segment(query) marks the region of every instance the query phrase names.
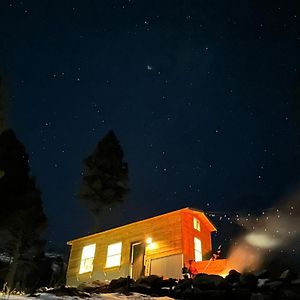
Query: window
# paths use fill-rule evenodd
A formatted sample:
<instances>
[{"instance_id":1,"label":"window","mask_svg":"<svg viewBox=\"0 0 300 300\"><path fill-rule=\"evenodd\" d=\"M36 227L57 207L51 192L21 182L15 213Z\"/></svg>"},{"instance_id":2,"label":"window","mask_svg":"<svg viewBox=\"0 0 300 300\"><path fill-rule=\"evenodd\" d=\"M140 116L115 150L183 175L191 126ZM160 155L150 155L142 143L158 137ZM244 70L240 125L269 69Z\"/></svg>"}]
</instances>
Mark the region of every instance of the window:
<instances>
[{"instance_id":1,"label":"window","mask_svg":"<svg viewBox=\"0 0 300 300\"><path fill-rule=\"evenodd\" d=\"M196 218L194 218L193 221L194 225L194 229L197 229L195 230L200 231L200 221Z\"/></svg>"},{"instance_id":2,"label":"window","mask_svg":"<svg viewBox=\"0 0 300 300\"><path fill-rule=\"evenodd\" d=\"M194 249L195 259L196 263L198 261L202 261L202 253L201 240L195 237L194 238Z\"/></svg>"},{"instance_id":3,"label":"window","mask_svg":"<svg viewBox=\"0 0 300 300\"><path fill-rule=\"evenodd\" d=\"M85 246L84 246L82 251L81 262L80 267L79 274L90 272L93 270L93 262L95 253L96 245L97 244L93 244Z\"/></svg>"},{"instance_id":4,"label":"window","mask_svg":"<svg viewBox=\"0 0 300 300\"><path fill-rule=\"evenodd\" d=\"M117 242L119 243L116 243L108 245L107 254L106 264L106 268L108 268L116 266L120 266L121 260L121 254L122 246L122 242Z\"/></svg>"}]
</instances>

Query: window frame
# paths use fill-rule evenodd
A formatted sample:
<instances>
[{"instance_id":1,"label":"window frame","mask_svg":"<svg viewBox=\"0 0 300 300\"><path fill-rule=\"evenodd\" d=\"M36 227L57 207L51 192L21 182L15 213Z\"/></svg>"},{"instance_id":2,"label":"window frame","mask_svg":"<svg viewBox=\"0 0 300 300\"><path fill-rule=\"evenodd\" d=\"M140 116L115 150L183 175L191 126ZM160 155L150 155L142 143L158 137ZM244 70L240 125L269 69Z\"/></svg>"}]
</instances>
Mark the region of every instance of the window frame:
<instances>
[{"instance_id":1,"label":"window frame","mask_svg":"<svg viewBox=\"0 0 300 300\"><path fill-rule=\"evenodd\" d=\"M122 251L122 243L121 241L119 242L110 244L107 246L106 259L105 268L111 268L118 267L121 265ZM114 261L110 259L114 258L116 259L116 263L111 262ZM121 248L119 249L111 249L114 247L113 246ZM111 251L113 253L108 253Z\"/></svg>"},{"instance_id":2,"label":"window frame","mask_svg":"<svg viewBox=\"0 0 300 300\"><path fill-rule=\"evenodd\" d=\"M92 272L93 270L93 264L95 256L96 250L96 243L92 243L94 244L85 245L82 249L81 259L80 261L79 274L83 274ZM92 254L87 254L85 253L89 251L93 252L93 256L90 255ZM92 250L88 250L88 248L93 248Z\"/></svg>"},{"instance_id":3,"label":"window frame","mask_svg":"<svg viewBox=\"0 0 300 300\"><path fill-rule=\"evenodd\" d=\"M193 220L193 225L194 229L200 232L201 231L200 220L198 218L194 217Z\"/></svg>"}]
</instances>

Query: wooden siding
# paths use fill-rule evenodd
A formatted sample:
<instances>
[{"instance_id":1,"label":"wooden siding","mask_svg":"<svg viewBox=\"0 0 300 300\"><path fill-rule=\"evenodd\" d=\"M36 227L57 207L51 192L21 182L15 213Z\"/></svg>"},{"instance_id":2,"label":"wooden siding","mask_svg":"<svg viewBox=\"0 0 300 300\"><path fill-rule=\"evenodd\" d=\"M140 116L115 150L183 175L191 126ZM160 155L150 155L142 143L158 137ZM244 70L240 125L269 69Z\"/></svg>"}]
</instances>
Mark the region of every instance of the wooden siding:
<instances>
[{"instance_id":1,"label":"wooden siding","mask_svg":"<svg viewBox=\"0 0 300 300\"><path fill-rule=\"evenodd\" d=\"M190 211L182 211L182 236L183 258L184 262L195 259L194 252L194 236L201 240L202 250L202 254L203 260L210 253L212 249L211 238L211 229L207 227L206 223L203 220L203 216L201 216L202 213ZM200 232L194 229L193 219L195 216L200 222Z\"/></svg>"},{"instance_id":2,"label":"wooden siding","mask_svg":"<svg viewBox=\"0 0 300 300\"><path fill-rule=\"evenodd\" d=\"M135 242L144 242L148 236L152 238L154 249L148 246L146 248L146 255L145 259L150 259L182 253L181 222L181 214L180 211L160 216L124 226L97 234L79 239L73 241L70 256L67 273L67 279L74 278L68 281L73 283L75 278L78 283L83 281L96 279L96 274L104 273L105 278L110 279L109 274L116 276L120 275L125 276L129 275L131 252L131 244ZM93 273L78 274L80 265L82 250L84 246L96 243L96 251L93 266ZM107 245L122 241L121 267L105 268L107 249Z\"/></svg>"},{"instance_id":3,"label":"wooden siding","mask_svg":"<svg viewBox=\"0 0 300 300\"><path fill-rule=\"evenodd\" d=\"M208 219L203 212L194 209L186 208L133 223L109 230L74 240L68 243L72 247L70 253L67 275L67 285L77 285L83 281L102 280L110 280L114 278L130 276L131 260L131 247L132 243L141 242L145 242L148 237L152 237L152 244L146 246L144 259L146 275L151 269L151 260L174 255L182 254L183 263L194 258L194 237L200 238L202 245L202 251L203 259L211 250L211 232L215 230L214 226ZM79 274L80 261L83 247L95 243L96 249L93 265L93 271L83 274ZM105 268L108 245L118 242L122 242L121 265L117 267L109 268ZM195 216L200 222L201 231L194 230L193 220Z\"/></svg>"}]
</instances>

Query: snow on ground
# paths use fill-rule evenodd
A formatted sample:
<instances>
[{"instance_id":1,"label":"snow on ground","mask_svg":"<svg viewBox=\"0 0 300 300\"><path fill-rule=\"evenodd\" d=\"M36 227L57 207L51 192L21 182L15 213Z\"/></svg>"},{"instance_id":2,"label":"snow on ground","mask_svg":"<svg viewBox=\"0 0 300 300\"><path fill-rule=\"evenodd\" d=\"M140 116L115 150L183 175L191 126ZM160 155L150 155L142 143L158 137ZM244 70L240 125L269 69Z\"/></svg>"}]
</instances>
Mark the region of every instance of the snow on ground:
<instances>
[{"instance_id":1,"label":"snow on ground","mask_svg":"<svg viewBox=\"0 0 300 300\"><path fill-rule=\"evenodd\" d=\"M86 298L86 299L105 300L157 300L158 298L158 297L154 297L137 293L133 293L132 295L128 296L118 293L104 293L106 294L96 295L97 294L91 296L90 298ZM62 300L60 299L69 300L75 299L77 300L82 299L78 297L64 296L56 296L52 294L46 293L38 293L39 297L29 297L25 295L10 295L8 296L4 295L0 295L0 298L4 300L6 299L13 300L38 300L36 299L43 300ZM165 297L159 297L159 299L160 300L173 300L173 298Z\"/></svg>"}]
</instances>

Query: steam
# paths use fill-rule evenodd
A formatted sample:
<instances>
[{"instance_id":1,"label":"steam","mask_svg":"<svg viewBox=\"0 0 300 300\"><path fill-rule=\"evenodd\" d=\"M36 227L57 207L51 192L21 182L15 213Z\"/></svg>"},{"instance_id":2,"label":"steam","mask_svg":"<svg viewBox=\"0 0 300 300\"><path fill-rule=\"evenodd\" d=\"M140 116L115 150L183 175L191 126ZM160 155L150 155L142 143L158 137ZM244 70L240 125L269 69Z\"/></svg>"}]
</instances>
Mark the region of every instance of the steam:
<instances>
[{"instance_id":1,"label":"steam","mask_svg":"<svg viewBox=\"0 0 300 300\"><path fill-rule=\"evenodd\" d=\"M258 233L252 232L254 233L249 233L245 238L246 242L256 247L259 247L264 249L268 248L272 248L276 247L280 245L280 240L272 237L265 233L259 232Z\"/></svg>"},{"instance_id":2,"label":"steam","mask_svg":"<svg viewBox=\"0 0 300 300\"><path fill-rule=\"evenodd\" d=\"M285 198L275 207L271 208L264 212L259 216L253 216L249 215L245 218L239 219L238 223L246 229L246 234L239 239L232 247L229 254L229 261L228 265L229 269L235 269L240 272L253 271L257 269L261 266L265 259L277 251L293 251L294 247L298 241L300 232L298 227L300 226L300 189L297 192L290 196Z\"/></svg>"}]
</instances>

